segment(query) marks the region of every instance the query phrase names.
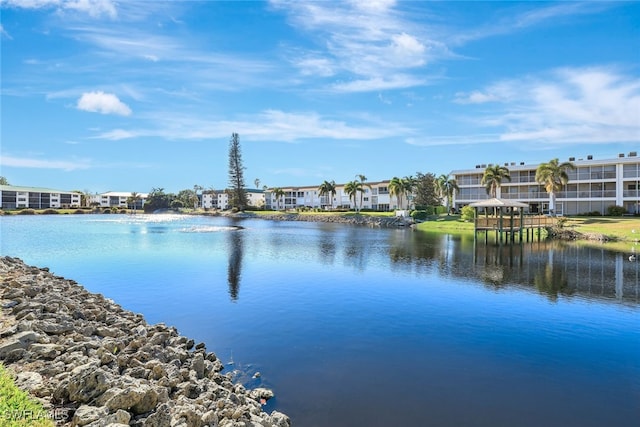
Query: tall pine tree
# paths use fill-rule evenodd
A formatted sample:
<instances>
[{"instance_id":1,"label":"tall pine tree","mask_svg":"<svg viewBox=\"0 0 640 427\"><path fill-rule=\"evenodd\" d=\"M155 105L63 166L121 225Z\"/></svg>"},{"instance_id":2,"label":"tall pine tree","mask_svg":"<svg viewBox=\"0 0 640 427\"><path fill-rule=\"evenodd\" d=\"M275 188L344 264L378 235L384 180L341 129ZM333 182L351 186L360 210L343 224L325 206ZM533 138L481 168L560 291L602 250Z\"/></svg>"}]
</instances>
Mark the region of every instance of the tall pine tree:
<instances>
[{"instance_id":1,"label":"tall pine tree","mask_svg":"<svg viewBox=\"0 0 640 427\"><path fill-rule=\"evenodd\" d=\"M245 188L245 184L243 174L244 168L242 162L242 157L240 148L239 137L238 133L232 133L229 146L229 200L231 208L234 208L238 210L244 210L247 205L247 196Z\"/></svg>"}]
</instances>

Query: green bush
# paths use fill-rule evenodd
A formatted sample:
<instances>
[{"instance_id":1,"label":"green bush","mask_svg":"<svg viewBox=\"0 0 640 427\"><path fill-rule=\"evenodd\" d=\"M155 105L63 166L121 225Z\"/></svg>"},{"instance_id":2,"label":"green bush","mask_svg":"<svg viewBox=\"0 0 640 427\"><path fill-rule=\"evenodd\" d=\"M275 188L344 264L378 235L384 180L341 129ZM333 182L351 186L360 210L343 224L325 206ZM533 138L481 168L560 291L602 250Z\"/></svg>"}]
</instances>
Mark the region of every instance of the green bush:
<instances>
[{"instance_id":1,"label":"green bush","mask_svg":"<svg viewBox=\"0 0 640 427\"><path fill-rule=\"evenodd\" d=\"M614 216L622 216L627 213L627 209L622 206L619 206L615 205L613 206L609 206L607 209L607 215Z\"/></svg>"},{"instance_id":2,"label":"green bush","mask_svg":"<svg viewBox=\"0 0 640 427\"><path fill-rule=\"evenodd\" d=\"M474 219L475 214L475 210L473 207L469 206L463 206L461 210L461 219L465 221L473 221Z\"/></svg>"},{"instance_id":3,"label":"green bush","mask_svg":"<svg viewBox=\"0 0 640 427\"><path fill-rule=\"evenodd\" d=\"M429 213L425 210L414 210L410 214L414 221L424 221L428 219L429 215Z\"/></svg>"},{"instance_id":4,"label":"green bush","mask_svg":"<svg viewBox=\"0 0 640 427\"><path fill-rule=\"evenodd\" d=\"M59 214L59 211L55 209L47 209L43 211L42 214Z\"/></svg>"},{"instance_id":5,"label":"green bush","mask_svg":"<svg viewBox=\"0 0 640 427\"><path fill-rule=\"evenodd\" d=\"M425 211L428 216L435 215L437 212L438 207L432 206L428 206L424 205L426 206L418 206L416 207L416 211Z\"/></svg>"},{"instance_id":6,"label":"green bush","mask_svg":"<svg viewBox=\"0 0 640 427\"><path fill-rule=\"evenodd\" d=\"M75 210L73 213L76 214L85 214L85 211L80 209Z\"/></svg>"},{"instance_id":7,"label":"green bush","mask_svg":"<svg viewBox=\"0 0 640 427\"><path fill-rule=\"evenodd\" d=\"M27 209L22 209L17 213L20 215L35 215L36 213L37 212L33 209L29 209L31 208Z\"/></svg>"},{"instance_id":8,"label":"green bush","mask_svg":"<svg viewBox=\"0 0 640 427\"><path fill-rule=\"evenodd\" d=\"M445 206L437 206L435 209L435 213L438 215L442 214L446 214L447 212L447 207Z\"/></svg>"}]
</instances>

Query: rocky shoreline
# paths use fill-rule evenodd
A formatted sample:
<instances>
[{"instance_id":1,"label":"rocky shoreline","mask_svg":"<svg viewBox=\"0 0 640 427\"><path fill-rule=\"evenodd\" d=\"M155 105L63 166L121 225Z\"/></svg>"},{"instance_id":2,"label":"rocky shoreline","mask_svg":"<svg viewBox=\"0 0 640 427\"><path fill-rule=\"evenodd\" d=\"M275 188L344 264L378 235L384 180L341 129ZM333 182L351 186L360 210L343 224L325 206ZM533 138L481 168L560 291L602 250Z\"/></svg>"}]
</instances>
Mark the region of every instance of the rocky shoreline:
<instances>
[{"instance_id":1,"label":"rocky shoreline","mask_svg":"<svg viewBox=\"0 0 640 427\"><path fill-rule=\"evenodd\" d=\"M413 218L380 216L358 215L333 215L311 214L289 213L257 214L249 212L228 213L224 212L219 215L237 218L251 218L278 221L291 221L314 222L337 223L373 227L401 227L413 225Z\"/></svg>"},{"instance_id":2,"label":"rocky shoreline","mask_svg":"<svg viewBox=\"0 0 640 427\"><path fill-rule=\"evenodd\" d=\"M263 411L262 405L273 396L273 391L265 388L248 389L233 381L231 373L222 374L223 365L213 352L208 352L203 344L178 334L176 329L162 324L148 325L141 315L128 311L101 295L91 293L74 281L52 274L48 269L29 266L18 258L0 257L2 319L0 323L0 360L15 376L17 386L43 402L49 418L64 426L114 427L121 426L150 427L288 427L292 423L285 414L275 411L269 414Z\"/></svg>"}]
</instances>

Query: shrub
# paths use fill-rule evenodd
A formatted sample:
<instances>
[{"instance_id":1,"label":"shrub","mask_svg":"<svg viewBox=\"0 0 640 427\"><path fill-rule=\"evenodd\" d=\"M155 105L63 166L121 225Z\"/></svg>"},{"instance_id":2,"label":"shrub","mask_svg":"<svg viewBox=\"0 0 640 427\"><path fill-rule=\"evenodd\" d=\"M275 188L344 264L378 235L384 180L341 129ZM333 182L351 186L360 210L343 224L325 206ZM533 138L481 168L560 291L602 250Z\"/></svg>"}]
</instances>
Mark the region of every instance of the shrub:
<instances>
[{"instance_id":1,"label":"shrub","mask_svg":"<svg viewBox=\"0 0 640 427\"><path fill-rule=\"evenodd\" d=\"M59 214L59 211L55 209L47 209L43 211L42 214Z\"/></svg>"},{"instance_id":2,"label":"shrub","mask_svg":"<svg viewBox=\"0 0 640 427\"><path fill-rule=\"evenodd\" d=\"M111 214L111 209L107 209L109 208L105 209L101 212L104 214Z\"/></svg>"},{"instance_id":3,"label":"shrub","mask_svg":"<svg viewBox=\"0 0 640 427\"><path fill-rule=\"evenodd\" d=\"M622 216L627 213L627 209L622 206L612 205L607 208L607 215L614 216Z\"/></svg>"},{"instance_id":4,"label":"shrub","mask_svg":"<svg viewBox=\"0 0 640 427\"><path fill-rule=\"evenodd\" d=\"M0 414L2 414L2 425L8 427L54 427L54 422L44 416L47 413L39 402L32 398L25 392L17 388L10 373L5 370L4 366L0 364ZM24 414L43 415L40 417L18 417L12 420L11 415L19 415Z\"/></svg>"},{"instance_id":5,"label":"shrub","mask_svg":"<svg viewBox=\"0 0 640 427\"><path fill-rule=\"evenodd\" d=\"M76 210L72 213L77 214L85 214L85 211L83 210L77 209L79 210Z\"/></svg>"},{"instance_id":6,"label":"shrub","mask_svg":"<svg viewBox=\"0 0 640 427\"><path fill-rule=\"evenodd\" d=\"M29 209L31 208L27 209L22 209L17 213L20 215L35 215L36 213L37 212L33 209Z\"/></svg>"},{"instance_id":7,"label":"shrub","mask_svg":"<svg viewBox=\"0 0 640 427\"><path fill-rule=\"evenodd\" d=\"M445 206L438 206L436 207L435 208L435 213L439 215L442 214L446 214L447 212L447 207Z\"/></svg>"},{"instance_id":8,"label":"shrub","mask_svg":"<svg viewBox=\"0 0 640 427\"><path fill-rule=\"evenodd\" d=\"M427 211L425 210L414 210L410 214L414 221L424 221L428 219L429 215Z\"/></svg>"},{"instance_id":9,"label":"shrub","mask_svg":"<svg viewBox=\"0 0 640 427\"><path fill-rule=\"evenodd\" d=\"M461 219L465 221L470 221L474 220L475 213L475 209L473 207L469 206L463 206L461 210Z\"/></svg>"}]
</instances>

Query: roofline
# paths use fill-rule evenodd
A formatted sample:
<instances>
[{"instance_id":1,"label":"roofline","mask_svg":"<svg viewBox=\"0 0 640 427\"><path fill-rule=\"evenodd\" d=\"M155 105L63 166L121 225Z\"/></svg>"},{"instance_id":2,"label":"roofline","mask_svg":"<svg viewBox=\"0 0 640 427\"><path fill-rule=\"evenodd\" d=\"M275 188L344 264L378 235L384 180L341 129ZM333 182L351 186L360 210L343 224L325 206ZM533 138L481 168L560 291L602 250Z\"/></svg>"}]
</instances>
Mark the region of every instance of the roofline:
<instances>
[{"instance_id":1,"label":"roofline","mask_svg":"<svg viewBox=\"0 0 640 427\"><path fill-rule=\"evenodd\" d=\"M41 187L16 186L12 185L0 185L0 191L10 191L33 192L37 192L41 193L45 192L50 193L58 193L77 194L81 194L83 192L74 190L74 191L54 189Z\"/></svg>"},{"instance_id":2,"label":"roofline","mask_svg":"<svg viewBox=\"0 0 640 427\"><path fill-rule=\"evenodd\" d=\"M620 153L619 157L614 158L600 159L588 158L593 156L589 155L586 160L583 158L570 157L565 160L558 159L562 162L566 161L572 163L576 166L596 165L607 164L620 164L640 162L640 157L637 156L636 152L631 152L626 156L622 153ZM511 162L505 162L503 163L490 163L478 165L473 168L452 170L449 175L458 175L466 173L475 173L479 171L484 171L488 166L503 165L511 170L525 170L534 169L544 162L537 163Z\"/></svg>"}]
</instances>

